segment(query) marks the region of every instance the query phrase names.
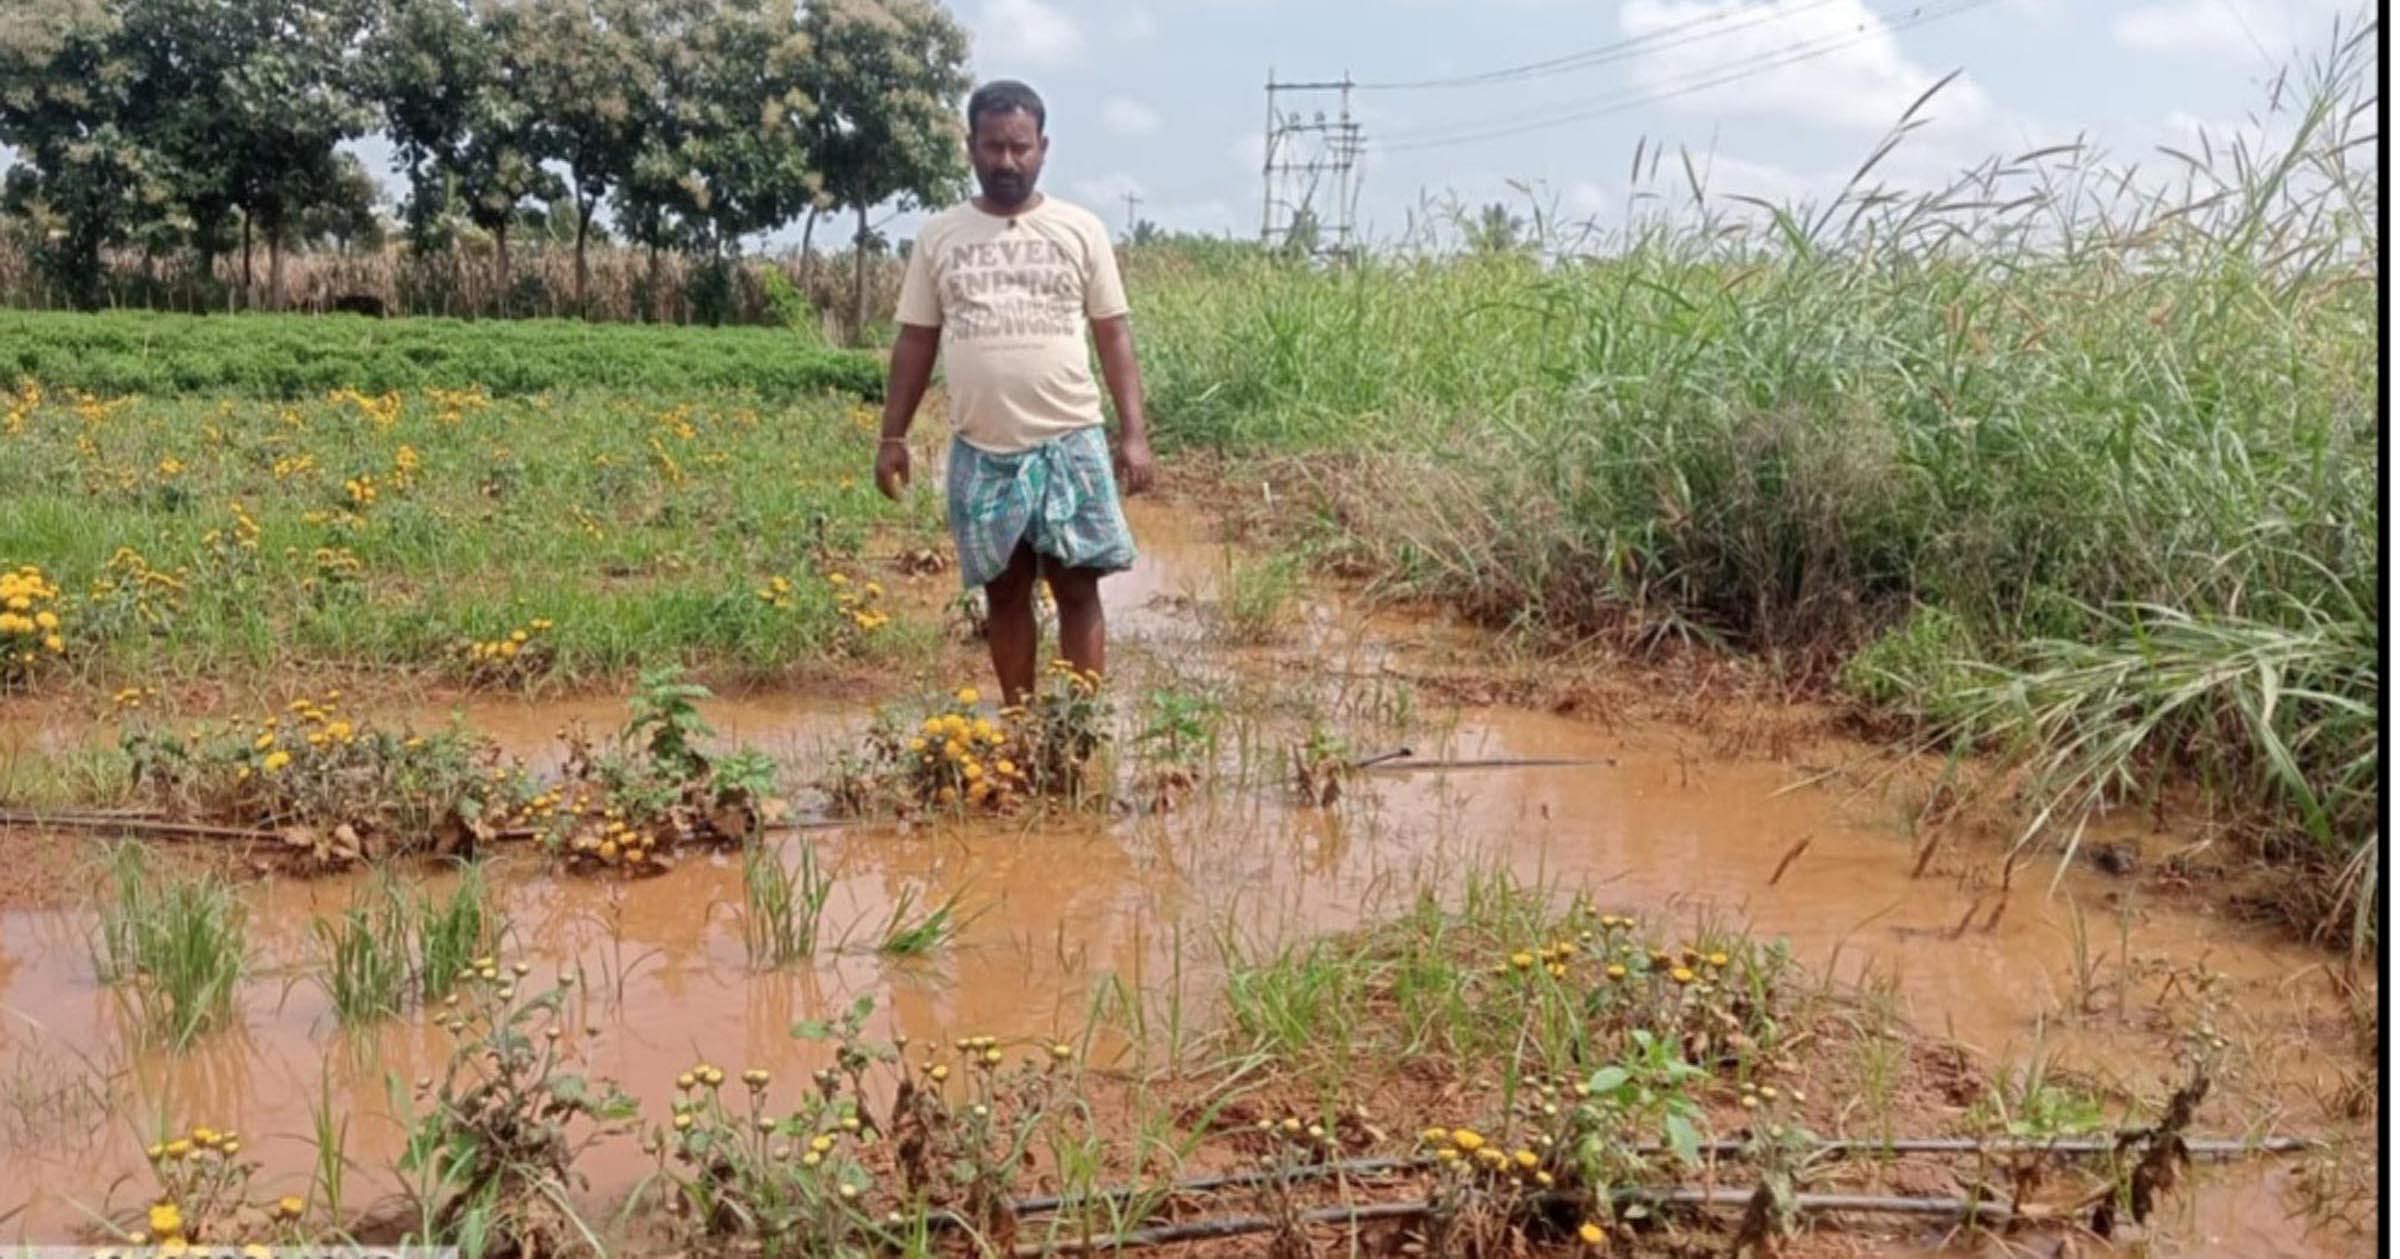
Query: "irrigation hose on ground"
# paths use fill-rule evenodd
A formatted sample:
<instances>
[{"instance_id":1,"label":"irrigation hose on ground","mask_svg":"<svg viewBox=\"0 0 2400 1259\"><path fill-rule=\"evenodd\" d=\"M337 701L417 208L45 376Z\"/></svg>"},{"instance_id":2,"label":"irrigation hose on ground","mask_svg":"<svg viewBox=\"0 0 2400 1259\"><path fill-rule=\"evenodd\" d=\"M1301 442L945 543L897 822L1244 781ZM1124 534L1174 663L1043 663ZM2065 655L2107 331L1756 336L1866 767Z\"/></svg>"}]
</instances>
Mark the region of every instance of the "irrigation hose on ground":
<instances>
[{"instance_id":1,"label":"irrigation hose on ground","mask_svg":"<svg viewBox=\"0 0 2400 1259\"><path fill-rule=\"evenodd\" d=\"M1066 1208L1128 1199L1146 1193L1168 1199L1284 1181L1355 1177L1366 1178L1426 1170L1436 1165L1432 1159L1373 1158L1310 1165L1279 1171L1252 1171L1179 1180L1160 1186L1122 1185L1075 1194L1028 1197L1010 1203L1017 1217L1051 1214ZM1907 1138L1887 1141L1836 1140L1819 1143L1818 1153L1838 1157L1862 1154L1999 1154L2104 1155L2120 1149L2121 1138L2041 1139ZM1884 1198L1831 1194L1802 1194L1800 1210L1925 1214L2002 1220L2010 1217L2006 1205L1952 1198ZM2191 1158L2221 1161L2310 1150L2322 1143L2308 1138L2270 1137L2247 1141L2222 1138L2188 1138L2183 1145ZM1618 1191L1620 1197L1667 1205L1738 1205L1747 1203L1754 1188L1703 1190L1648 1190L1629 1187ZM1203 1232L1136 1242L1131 1237L1168 1230L1166 1226L1126 1234L1122 1245L1153 1245L1260 1231L1248 1225L1227 1233ZM1720 1141L1700 1145L1702 1155L1737 1160L1746 1152L1742 1142ZM1315 1223L1352 1222L1397 1216L1354 1214L1341 1207ZM1426 1203L1384 1204L1406 1209L1398 1215L1423 1213ZM1664 1146L1634 1146L1635 1154L1666 1153ZM966 1222L952 1215L942 1221L956 1226ZM2144 1135L2139 1129L2124 1136Z\"/></svg>"},{"instance_id":2,"label":"irrigation hose on ground","mask_svg":"<svg viewBox=\"0 0 2400 1259\"><path fill-rule=\"evenodd\" d=\"M1011 1253L1019 1259L1035 1259L1046 1255L1134 1249L1276 1231L1280 1224L1264 1215L1237 1215L1143 1228L1112 1236L1018 1244ZM1802 1193L1792 1196L1790 1207L1799 1214L1852 1213L1901 1214L1974 1219L1988 1223L2006 1223L2016 1216L2007 1204L1954 1197L1897 1197ZM1431 1201L1416 1200L1320 1208L1298 1213L1292 1222L1303 1228L1418 1218L1433 1211ZM1757 1193L1756 1187L1728 1187L1711 1189L1617 1190L1612 1197L1618 1202L1668 1206L1740 1208L1748 1206ZM1574 1201L1565 1195L1555 1195L1562 1202Z\"/></svg>"}]
</instances>

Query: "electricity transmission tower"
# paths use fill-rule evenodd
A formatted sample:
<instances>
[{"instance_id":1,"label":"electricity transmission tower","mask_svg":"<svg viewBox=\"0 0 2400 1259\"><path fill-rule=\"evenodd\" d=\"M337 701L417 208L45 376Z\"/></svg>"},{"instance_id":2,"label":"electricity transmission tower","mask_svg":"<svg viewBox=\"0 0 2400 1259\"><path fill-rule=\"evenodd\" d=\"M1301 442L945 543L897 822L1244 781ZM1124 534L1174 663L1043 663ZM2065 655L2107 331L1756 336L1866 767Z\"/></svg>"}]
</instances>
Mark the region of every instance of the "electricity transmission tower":
<instances>
[{"instance_id":1,"label":"electricity transmission tower","mask_svg":"<svg viewBox=\"0 0 2400 1259\"><path fill-rule=\"evenodd\" d=\"M1351 94L1356 85L1347 74L1340 81L1277 81L1271 68L1266 85L1266 122L1262 177L1261 244L1271 247L1284 246L1320 257L1347 258L1358 248L1355 212L1360 183L1358 161L1364 146L1363 132L1351 112ZM1307 112L1279 107L1278 96L1320 96L1338 93L1335 115L1329 119L1322 108Z\"/></svg>"}]
</instances>

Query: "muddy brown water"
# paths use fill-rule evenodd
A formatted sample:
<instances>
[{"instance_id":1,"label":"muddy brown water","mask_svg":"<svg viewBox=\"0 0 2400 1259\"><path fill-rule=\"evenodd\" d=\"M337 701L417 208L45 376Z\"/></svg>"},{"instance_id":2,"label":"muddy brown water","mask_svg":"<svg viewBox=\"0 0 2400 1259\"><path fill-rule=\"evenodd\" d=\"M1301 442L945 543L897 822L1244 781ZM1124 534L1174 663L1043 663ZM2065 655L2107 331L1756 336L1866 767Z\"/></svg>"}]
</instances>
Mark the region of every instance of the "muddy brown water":
<instances>
[{"instance_id":1,"label":"muddy brown water","mask_svg":"<svg viewBox=\"0 0 2400 1259\"><path fill-rule=\"evenodd\" d=\"M2247 1051L2222 1093L2314 1121L2294 1100L2331 1086L2351 1058L2321 980L2326 956L2192 908L2144 902L2127 886L2071 869L2053 891L2049 864L2021 873L2006 912L1986 931L1990 890L1950 876L1915 878L1895 807L1870 795L1804 783L1792 762L1713 755L1709 738L1670 725L1587 721L1502 708L1421 714L1420 755L1585 762L1370 776L1333 811L1295 809L1274 789L1219 792L1176 814L1066 824L823 831L805 839L839 875L816 960L784 971L754 971L742 947L738 862L705 857L636 884L554 877L521 852L498 857L490 874L520 956L546 973L577 966L592 1070L619 1082L662 1118L674 1075L697 1060L771 1068L792 1082L818 1063L791 1025L874 996L878 1030L936 1042L964 1035L1081 1039L1101 993L1139 991L1158 1042L1178 1020L1195 1033L1213 1001L1220 932L1258 941L1296 939L1357 924L1481 863L1589 893L1603 906L1680 924L1708 918L1788 940L1801 960L1853 980L1868 966L1891 979L1909 1019L2008 1063L2039 1053L2149 1087L2166 1065L2160 1035L2143 1022L2141 998L2072 1018L2078 909L2092 950L2162 972L2195 963L2224 978L2223 1026ZM0 1215L23 1204L10 1229L25 1240L64 1241L105 1201L122 1208L148 1192L139 1152L160 1117L239 1130L280 1191L306 1186L313 1105L333 1096L358 1168L353 1206L382 1192L402 1137L386 1085L438 1071L447 1038L416 1016L343 1032L307 972L309 922L349 903L349 881L269 879L247 890L256 974L242 989L239 1026L180 1056L130 1052L115 997L93 979L86 912L26 909L0 914ZM1263 660L1213 648L1204 615L1226 561L1190 516L1137 503L1142 565L1105 586L1123 675L1237 672ZM2162 1238L2167 1254L2343 1254L2348 1243L2290 1220L2289 1166L2257 1165L2210 1173ZM703 706L723 742L748 742L802 767L864 722L864 706L749 695ZM1324 602L1310 604L1281 663L1367 677L1410 650L1407 634L1454 634ZM468 701L463 717L536 767L551 763L558 727L575 720L603 732L622 721L621 698L552 704ZM882 957L873 943L904 898L922 907L954 895L973 917L951 944L922 959ZM647 1169L628 1139L587 1159L594 1203L611 1203ZM1106 1025L1090 1032L1099 1059L1131 1052ZM1784 854L1803 835L1809 847L1771 882Z\"/></svg>"}]
</instances>

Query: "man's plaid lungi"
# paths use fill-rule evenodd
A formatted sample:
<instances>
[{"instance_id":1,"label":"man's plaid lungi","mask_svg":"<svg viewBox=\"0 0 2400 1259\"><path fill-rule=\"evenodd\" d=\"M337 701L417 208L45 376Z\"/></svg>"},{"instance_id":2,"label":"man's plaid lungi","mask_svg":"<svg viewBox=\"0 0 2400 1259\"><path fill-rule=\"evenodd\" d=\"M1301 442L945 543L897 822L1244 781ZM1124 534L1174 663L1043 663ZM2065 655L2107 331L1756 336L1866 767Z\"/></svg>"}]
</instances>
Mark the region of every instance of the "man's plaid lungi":
<instances>
[{"instance_id":1,"label":"man's plaid lungi","mask_svg":"<svg viewBox=\"0 0 2400 1259\"><path fill-rule=\"evenodd\" d=\"M1103 426L1091 425L1019 453L995 454L954 438L948 454L947 515L959 557L962 584L969 589L984 586L1002 574L1020 543L1064 567L1116 572L1130 568L1137 557L1134 542L1120 502Z\"/></svg>"}]
</instances>

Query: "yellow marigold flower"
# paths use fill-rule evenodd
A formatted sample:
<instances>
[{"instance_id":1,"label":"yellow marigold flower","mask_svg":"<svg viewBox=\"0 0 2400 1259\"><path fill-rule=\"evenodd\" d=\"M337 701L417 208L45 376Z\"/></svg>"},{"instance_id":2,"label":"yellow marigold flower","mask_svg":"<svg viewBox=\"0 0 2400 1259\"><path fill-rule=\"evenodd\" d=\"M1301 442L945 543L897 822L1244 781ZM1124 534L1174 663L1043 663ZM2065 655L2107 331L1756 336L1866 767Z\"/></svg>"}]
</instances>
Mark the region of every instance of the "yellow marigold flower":
<instances>
[{"instance_id":1,"label":"yellow marigold flower","mask_svg":"<svg viewBox=\"0 0 2400 1259\"><path fill-rule=\"evenodd\" d=\"M278 772L289 764L292 758L290 752L278 750L268 754L261 762L262 769L269 773Z\"/></svg>"},{"instance_id":2,"label":"yellow marigold flower","mask_svg":"<svg viewBox=\"0 0 2400 1259\"><path fill-rule=\"evenodd\" d=\"M1670 976L1677 984L1691 984L1697 977L1693 971L1686 967L1676 966L1670 971Z\"/></svg>"},{"instance_id":3,"label":"yellow marigold flower","mask_svg":"<svg viewBox=\"0 0 2400 1259\"><path fill-rule=\"evenodd\" d=\"M151 1206L146 1214L150 1233L164 1238L179 1235L185 1225L179 1207L170 1201L162 1201Z\"/></svg>"},{"instance_id":4,"label":"yellow marigold flower","mask_svg":"<svg viewBox=\"0 0 2400 1259\"><path fill-rule=\"evenodd\" d=\"M304 1212L305 1204L299 1196L287 1195L278 1199L276 1206L278 1213L289 1219L296 1219Z\"/></svg>"},{"instance_id":5,"label":"yellow marigold flower","mask_svg":"<svg viewBox=\"0 0 2400 1259\"><path fill-rule=\"evenodd\" d=\"M1518 951L1511 956L1509 965L1520 970L1529 969L1533 964L1535 959L1530 952Z\"/></svg>"},{"instance_id":6,"label":"yellow marigold flower","mask_svg":"<svg viewBox=\"0 0 2400 1259\"><path fill-rule=\"evenodd\" d=\"M44 638L43 643L45 648L55 654L63 654L65 650L64 638L56 634L51 634Z\"/></svg>"},{"instance_id":7,"label":"yellow marigold flower","mask_svg":"<svg viewBox=\"0 0 2400 1259\"><path fill-rule=\"evenodd\" d=\"M1598 1224L1586 1220L1578 1229L1578 1237L1586 1246L1599 1247L1605 1242L1606 1234Z\"/></svg>"},{"instance_id":8,"label":"yellow marigold flower","mask_svg":"<svg viewBox=\"0 0 2400 1259\"><path fill-rule=\"evenodd\" d=\"M809 1144L811 1151L821 1154L833 1150L835 1139L829 1134L819 1134L811 1139Z\"/></svg>"},{"instance_id":9,"label":"yellow marigold flower","mask_svg":"<svg viewBox=\"0 0 2400 1259\"><path fill-rule=\"evenodd\" d=\"M34 615L35 626L44 630L55 630L60 626L60 620L53 611L45 610Z\"/></svg>"},{"instance_id":10,"label":"yellow marigold flower","mask_svg":"<svg viewBox=\"0 0 2400 1259\"><path fill-rule=\"evenodd\" d=\"M960 705L971 706L979 702L980 696L975 687L965 687L956 692L956 700Z\"/></svg>"},{"instance_id":11,"label":"yellow marigold flower","mask_svg":"<svg viewBox=\"0 0 2400 1259\"><path fill-rule=\"evenodd\" d=\"M1606 969L1607 976L1611 979L1624 979L1628 973L1627 968L1621 964L1610 964Z\"/></svg>"},{"instance_id":12,"label":"yellow marigold flower","mask_svg":"<svg viewBox=\"0 0 2400 1259\"><path fill-rule=\"evenodd\" d=\"M1520 1149L1513 1156L1514 1160L1519 1167L1529 1171L1535 1169L1539 1163L1538 1156L1530 1150Z\"/></svg>"},{"instance_id":13,"label":"yellow marigold flower","mask_svg":"<svg viewBox=\"0 0 2400 1259\"><path fill-rule=\"evenodd\" d=\"M1451 1133L1451 1142L1459 1149L1469 1153L1473 1153L1484 1146L1485 1140L1480 1134L1471 1129L1459 1128Z\"/></svg>"},{"instance_id":14,"label":"yellow marigold flower","mask_svg":"<svg viewBox=\"0 0 2400 1259\"><path fill-rule=\"evenodd\" d=\"M1727 954L1721 951L1711 953L1706 960L1710 967L1722 968L1728 965L1730 960Z\"/></svg>"}]
</instances>

